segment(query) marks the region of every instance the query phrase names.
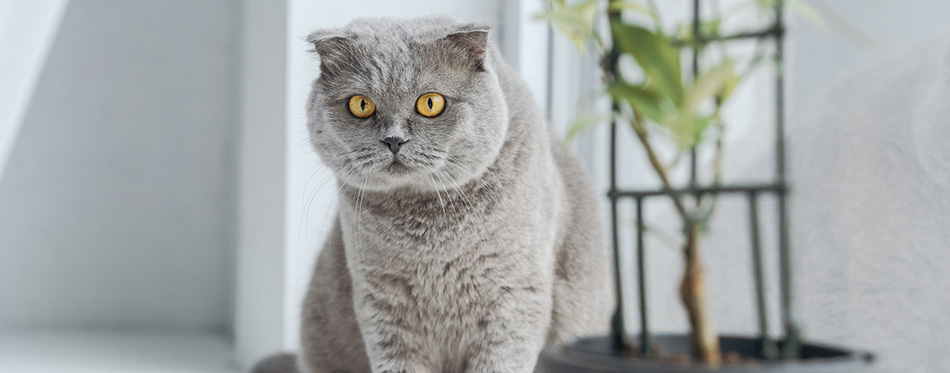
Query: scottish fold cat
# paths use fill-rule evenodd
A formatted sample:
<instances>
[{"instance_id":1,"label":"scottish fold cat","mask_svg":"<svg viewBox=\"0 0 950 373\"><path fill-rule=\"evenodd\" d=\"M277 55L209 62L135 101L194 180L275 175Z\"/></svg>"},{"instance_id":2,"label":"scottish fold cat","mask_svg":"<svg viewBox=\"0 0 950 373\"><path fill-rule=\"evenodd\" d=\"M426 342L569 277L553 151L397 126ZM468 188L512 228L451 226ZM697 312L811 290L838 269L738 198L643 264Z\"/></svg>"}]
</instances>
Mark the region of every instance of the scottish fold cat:
<instances>
[{"instance_id":1,"label":"scottish fold cat","mask_svg":"<svg viewBox=\"0 0 950 373\"><path fill-rule=\"evenodd\" d=\"M321 61L321 75L313 84L307 110L312 145L322 161L336 173L340 192L339 215L319 256L304 305L300 355L278 355L259 365L258 372L533 372L542 347L606 331L614 301L610 284L609 255L595 197L580 164L551 132L525 85L488 41L489 27L441 18L413 19L363 19L339 29L317 31L308 37Z\"/></svg>"}]
</instances>

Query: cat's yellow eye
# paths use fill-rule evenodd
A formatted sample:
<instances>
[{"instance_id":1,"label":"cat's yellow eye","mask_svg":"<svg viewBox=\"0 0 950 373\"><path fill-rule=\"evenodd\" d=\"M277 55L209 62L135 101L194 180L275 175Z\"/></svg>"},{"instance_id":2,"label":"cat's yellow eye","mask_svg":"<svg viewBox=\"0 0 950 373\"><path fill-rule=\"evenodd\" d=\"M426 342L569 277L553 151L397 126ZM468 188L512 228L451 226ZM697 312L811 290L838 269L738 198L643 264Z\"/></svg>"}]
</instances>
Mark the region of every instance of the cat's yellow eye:
<instances>
[{"instance_id":1,"label":"cat's yellow eye","mask_svg":"<svg viewBox=\"0 0 950 373\"><path fill-rule=\"evenodd\" d=\"M375 113L375 105L371 99L367 97L359 95L350 97L348 104L348 107L351 113L355 116L359 118L367 118Z\"/></svg>"},{"instance_id":2,"label":"cat's yellow eye","mask_svg":"<svg viewBox=\"0 0 950 373\"><path fill-rule=\"evenodd\" d=\"M443 110L445 106L445 100L443 96L437 93L426 93L419 97L416 104L417 112L422 115L428 117L434 117L440 114Z\"/></svg>"}]
</instances>

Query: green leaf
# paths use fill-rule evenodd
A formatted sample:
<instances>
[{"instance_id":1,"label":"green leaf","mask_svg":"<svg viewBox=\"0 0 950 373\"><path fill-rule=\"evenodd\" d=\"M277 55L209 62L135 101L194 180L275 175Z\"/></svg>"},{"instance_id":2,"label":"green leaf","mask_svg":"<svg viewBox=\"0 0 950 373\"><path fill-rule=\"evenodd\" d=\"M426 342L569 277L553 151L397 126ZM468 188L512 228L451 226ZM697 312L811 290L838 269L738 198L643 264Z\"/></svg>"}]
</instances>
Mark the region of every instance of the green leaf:
<instances>
[{"instance_id":1,"label":"green leaf","mask_svg":"<svg viewBox=\"0 0 950 373\"><path fill-rule=\"evenodd\" d=\"M726 59L718 65L702 73L687 89L685 93L685 99L682 105L678 106L674 112L667 115L665 121L659 122L668 128L678 146L682 149L692 148L702 139L702 135L716 117L716 113L721 105L732 92L739 81L739 77L736 72L736 65L734 61ZM715 109L712 115L703 115L700 111L702 104L710 100L715 100Z\"/></svg>"},{"instance_id":2,"label":"green leaf","mask_svg":"<svg viewBox=\"0 0 950 373\"><path fill-rule=\"evenodd\" d=\"M725 59L718 65L702 73L687 90L686 94L686 98L682 107L682 111L691 115L696 113L699 109L701 104L710 99L719 99L721 103L731 93L738 81L735 62L729 59Z\"/></svg>"},{"instance_id":3,"label":"green leaf","mask_svg":"<svg viewBox=\"0 0 950 373\"><path fill-rule=\"evenodd\" d=\"M673 115L663 124L671 133L674 141L681 150L689 149L695 146L699 142L702 137L702 133L708 128L714 117L697 115L690 113L679 111Z\"/></svg>"},{"instance_id":4,"label":"green leaf","mask_svg":"<svg viewBox=\"0 0 950 373\"><path fill-rule=\"evenodd\" d=\"M683 93L680 58L680 52L679 48L674 47L666 36L646 29L640 26L615 22L611 22L612 34L617 47L621 52L631 55L644 72L650 84L658 88L662 94L668 97L677 105L681 103L683 98Z\"/></svg>"},{"instance_id":5,"label":"green leaf","mask_svg":"<svg viewBox=\"0 0 950 373\"><path fill-rule=\"evenodd\" d=\"M645 15L649 17L654 21L658 21L656 14L643 5L637 2L629 0L622 1L610 1L608 7L608 11L623 11L628 10Z\"/></svg>"},{"instance_id":6,"label":"green leaf","mask_svg":"<svg viewBox=\"0 0 950 373\"><path fill-rule=\"evenodd\" d=\"M596 16L597 10L597 4L596 0L586 0L574 6L567 6L563 0L551 2L551 10L535 15L534 19L545 19L550 21L555 28L571 40L581 54L584 50L584 46L589 38L596 37L592 24Z\"/></svg>"},{"instance_id":7,"label":"green leaf","mask_svg":"<svg viewBox=\"0 0 950 373\"><path fill-rule=\"evenodd\" d=\"M712 19L701 21L700 26L700 36L714 36L719 34L720 27L723 21L720 17ZM691 23L684 23L677 27L676 37L681 40L688 43L694 41L693 27Z\"/></svg>"},{"instance_id":8,"label":"green leaf","mask_svg":"<svg viewBox=\"0 0 950 373\"><path fill-rule=\"evenodd\" d=\"M608 113L590 113L586 114L578 115L571 124L565 136L566 141L570 141L579 134L599 124L605 123L612 119L612 114Z\"/></svg>"},{"instance_id":9,"label":"green leaf","mask_svg":"<svg viewBox=\"0 0 950 373\"><path fill-rule=\"evenodd\" d=\"M616 101L624 101L628 103L633 110L644 117L659 123L663 121L665 114L661 107L661 98L658 93L646 87L642 86L631 85L622 81L612 83L607 89L608 94Z\"/></svg>"},{"instance_id":10,"label":"green leaf","mask_svg":"<svg viewBox=\"0 0 950 373\"><path fill-rule=\"evenodd\" d=\"M618 11L629 10L633 11L647 15L653 15L646 7L641 4L631 1L613 1L609 2L608 9L610 11Z\"/></svg>"},{"instance_id":11,"label":"green leaf","mask_svg":"<svg viewBox=\"0 0 950 373\"><path fill-rule=\"evenodd\" d=\"M741 80L742 76L737 73L733 70L731 74L725 78L721 85L720 89L717 93L715 99L717 101L717 105L720 106L725 103L734 91L738 84Z\"/></svg>"}]
</instances>

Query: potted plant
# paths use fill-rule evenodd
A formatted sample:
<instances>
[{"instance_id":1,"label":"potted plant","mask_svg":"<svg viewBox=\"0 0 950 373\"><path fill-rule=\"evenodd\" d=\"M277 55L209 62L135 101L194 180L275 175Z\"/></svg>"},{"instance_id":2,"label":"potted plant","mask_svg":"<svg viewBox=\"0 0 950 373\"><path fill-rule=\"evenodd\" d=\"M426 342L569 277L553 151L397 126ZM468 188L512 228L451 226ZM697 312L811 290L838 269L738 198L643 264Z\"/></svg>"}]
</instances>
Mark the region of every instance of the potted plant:
<instances>
[{"instance_id":1,"label":"potted plant","mask_svg":"<svg viewBox=\"0 0 950 373\"><path fill-rule=\"evenodd\" d=\"M584 339L545 351L540 358L545 372L681 372L704 371L737 372L798 372L861 371L870 363L870 356L841 348L802 342L793 310L788 236L787 189L785 169L782 54L784 30L782 0L753 0L754 9L770 14L770 24L763 28L729 35L720 33L723 17L700 18L700 0L693 0L693 20L670 33L665 32L654 4L625 0L587 0L571 4L561 0L553 0L546 13L539 15L572 40L581 52L589 44L601 60L605 92L611 102L611 197L615 263L619 255L617 232L617 202L622 199L633 199L637 207L637 246L641 334L636 338L626 336L619 264L614 264L618 303L610 335ZM759 335L750 337L723 337L714 330L707 304L699 240L715 208L717 196L732 193L745 195L749 202L759 324ZM764 62L771 62L776 72L776 174L773 182L754 185L722 185L719 171L723 153L721 109L729 102L732 92L749 71ZM646 317L643 257L643 201L652 198L669 198L682 225L684 272L679 295L689 319L689 335L650 335ZM757 197L769 193L778 199L781 308L784 337L769 337L758 230ZM657 190L619 190L616 181L616 128L620 125L630 126L662 185ZM711 165L712 183L703 187L697 179L697 150L704 145L714 148ZM761 47L743 64L724 47L725 43L740 39L756 39ZM690 178L684 187L675 184L670 171L677 167L688 167ZM674 161L667 162L657 149L660 141L676 146ZM595 24L601 11L606 11L606 35L599 35ZM805 15L815 18L817 13L802 2L789 2ZM623 74L621 63L633 64L638 74ZM575 134L591 124L578 121L568 134ZM625 11L637 13L644 22L632 21L622 15ZM767 54L762 43L775 43L774 52ZM691 75L684 72L683 61L689 61ZM707 53L712 46L722 47L714 53Z\"/></svg>"}]
</instances>

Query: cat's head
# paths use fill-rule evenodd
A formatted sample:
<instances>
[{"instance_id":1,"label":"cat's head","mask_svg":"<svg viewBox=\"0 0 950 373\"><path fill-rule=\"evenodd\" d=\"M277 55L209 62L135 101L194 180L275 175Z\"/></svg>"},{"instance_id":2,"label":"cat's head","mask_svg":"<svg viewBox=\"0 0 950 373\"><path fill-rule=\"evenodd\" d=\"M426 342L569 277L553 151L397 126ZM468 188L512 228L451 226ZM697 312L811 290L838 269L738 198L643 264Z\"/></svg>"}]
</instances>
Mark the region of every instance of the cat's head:
<instances>
[{"instance_id":1,"label":"cat's head","mask_svg":"<svg viewBox=\"0 0 950 373\"><path fill-rule=\"evenodd\" d=\"M485 171L499 154L507 132L508 111L497 76L488 56L488 26L460 23L447 18L420 18L406 20L384 19L367 19L355 21L340 29L316 31L308 37L320 59L321 75L314 81L307 110L311 141L322 160L335 171L339 180L347 185L372 190L411 188L418 190L451 189L468 181Z\"/></svg>"}]
</instances>

